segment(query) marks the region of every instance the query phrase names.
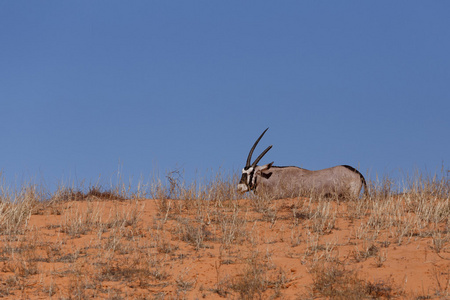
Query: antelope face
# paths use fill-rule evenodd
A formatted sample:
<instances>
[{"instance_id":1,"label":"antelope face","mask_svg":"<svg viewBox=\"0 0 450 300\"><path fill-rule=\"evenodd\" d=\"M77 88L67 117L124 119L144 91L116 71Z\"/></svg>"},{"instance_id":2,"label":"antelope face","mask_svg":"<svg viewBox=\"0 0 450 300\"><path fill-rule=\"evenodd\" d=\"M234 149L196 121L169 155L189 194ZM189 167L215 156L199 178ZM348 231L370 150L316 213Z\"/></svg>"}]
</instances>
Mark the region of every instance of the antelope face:
<instances>
[{"instance_id":1,"label":"antelope face","mask_svg":"<svg viewBox=\"0 0 450 300\"><path fill-rule=\"evenodd\" d=\"M243 193L250 191L252 187L253 175L254 171L252 167L248 167L243 169L241 178L237 187L238 192Z\"/></svg>"},{"instance_id":2,"label":"antelope face","mask_svg":"<svg viewBox=\"0 0 450 300\"><path fill-rule=\"evenodd\" d=\"M247 192L251 190L255 190L257 185L257 178L263 176L264 176L263 171L269 170L272 166L273 162L272 163L266 164L266 165L253 167L245 168L242 170L242 174L241 179L238 185L238 192L243 193ZM271 176L269 175L265 175L268 176L267 178Z\"/></svg>"}]
</instances>

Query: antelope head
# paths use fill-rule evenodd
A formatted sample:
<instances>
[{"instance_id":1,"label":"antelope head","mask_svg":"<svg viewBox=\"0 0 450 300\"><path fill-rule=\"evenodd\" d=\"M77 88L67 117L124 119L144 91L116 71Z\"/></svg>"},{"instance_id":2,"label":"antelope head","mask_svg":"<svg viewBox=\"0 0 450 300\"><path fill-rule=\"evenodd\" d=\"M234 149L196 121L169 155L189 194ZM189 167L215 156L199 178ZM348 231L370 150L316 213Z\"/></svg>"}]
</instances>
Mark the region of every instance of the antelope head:
<instances>
[{"instance_id":1,"label":"antelope head","mask_svg":"<svg viewBox=\"0 0 450 300\"><path fill-rule=\"evenodd\" d=\"M261 139L268 129L268 127L259 137L254 144L249 153L247 159L246 164L242 171L242 175L239 183L237 187L238 192L243 193L256 189L257 183L257 177L261 175L262 171L269 169L272 166L273 162L262 166L257 166L258 163L263 157L272 147L272 145L266 148L256 159L252 164L251 161L253 152Z\"/></svg>"}]
</instances>

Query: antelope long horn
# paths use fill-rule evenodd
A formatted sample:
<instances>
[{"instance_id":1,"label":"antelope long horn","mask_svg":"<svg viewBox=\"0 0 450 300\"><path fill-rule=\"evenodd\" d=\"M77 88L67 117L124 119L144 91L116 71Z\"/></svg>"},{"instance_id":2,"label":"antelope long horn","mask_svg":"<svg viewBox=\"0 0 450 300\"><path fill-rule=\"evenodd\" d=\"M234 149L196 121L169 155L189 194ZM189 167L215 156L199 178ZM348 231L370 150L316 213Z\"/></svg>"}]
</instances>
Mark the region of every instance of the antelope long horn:
<instances>
[{"instance_id":1,"label":"antelope long horn","mask_svg":"<svg viewBox=\"0 0 450 300\"><path fill-rule=\"evenodd\" d=\"M255 149L260 140L269 128L267 128L260 136L256 141L250 151L248 156L246 164L246 168L250 167L251 165L251 159L253 152Z\"/></svg>"},{"instance_id":2,"label":"antelope long horn","mask_svg":"<svg viewBox=\"0 0 450 300\"><path fill-rule=\"evenodd\" d=\"M263 151L253 163L252 166L253 168L256 167L257 164L263 157L272 147L272 145L270 146Z\"/></svg>"}]
</instances>

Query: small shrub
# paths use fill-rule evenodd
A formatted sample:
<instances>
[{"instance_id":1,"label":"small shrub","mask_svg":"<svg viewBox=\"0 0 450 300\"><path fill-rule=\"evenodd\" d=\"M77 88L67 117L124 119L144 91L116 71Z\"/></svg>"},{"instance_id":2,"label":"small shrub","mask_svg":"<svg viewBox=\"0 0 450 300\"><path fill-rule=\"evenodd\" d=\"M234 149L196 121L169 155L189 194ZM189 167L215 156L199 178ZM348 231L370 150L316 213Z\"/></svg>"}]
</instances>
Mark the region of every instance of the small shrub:
<instances>
[{"instance_id":1,"label":"small shrub","mask_svg":"<svg viewBox=\"0 0 450 300\"><path fill-rule=\"evenodd\" d=\"M359 278L356 271L352 270L348 270L342 265L338 263L333 263L329 264L319 263L313 267L310 271L313 276L313 292L319 296L335 299L356 299L379 298L392 298L394 295L394 288L391 286L383 282L372 283Z\"/></svg>"}]
</instances>

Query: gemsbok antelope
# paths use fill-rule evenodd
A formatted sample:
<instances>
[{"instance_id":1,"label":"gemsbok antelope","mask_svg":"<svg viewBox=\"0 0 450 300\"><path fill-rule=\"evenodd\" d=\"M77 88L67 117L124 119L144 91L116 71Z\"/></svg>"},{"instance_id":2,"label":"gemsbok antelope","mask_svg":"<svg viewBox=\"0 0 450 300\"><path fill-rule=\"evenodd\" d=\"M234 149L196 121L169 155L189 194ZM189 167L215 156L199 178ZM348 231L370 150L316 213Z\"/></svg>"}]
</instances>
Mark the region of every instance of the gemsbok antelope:
<instances>
[{"instance_id":1,"label":"gemsbok antelope","mask_svg":"<svg viewBox=\"0 0 450 300\"><path fill-rule=\"evenodd\" d=\"M307 197L312 195L325 196L334 196L348 198L358 198L364 185L364 192L367 194L366 182L362 174L353 167L346 165L342 165L315 171L308 170L293 166L281 167L277 166L273 166L273 162L260 166L257 165L262 158L272 147L272 145L267 148L251 164L252 154L260 140L269 128L267 128L256 141L251 149L247 158L246 164L242 171L242 176L237 188L239 192L244 193L252 190L256 195L266 196L277 199L301 196Z\"/></svg>"}]
</instances>

